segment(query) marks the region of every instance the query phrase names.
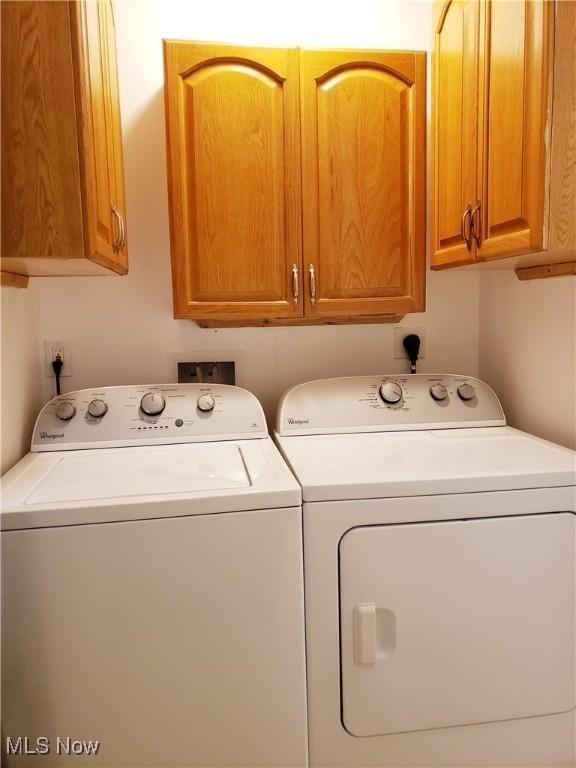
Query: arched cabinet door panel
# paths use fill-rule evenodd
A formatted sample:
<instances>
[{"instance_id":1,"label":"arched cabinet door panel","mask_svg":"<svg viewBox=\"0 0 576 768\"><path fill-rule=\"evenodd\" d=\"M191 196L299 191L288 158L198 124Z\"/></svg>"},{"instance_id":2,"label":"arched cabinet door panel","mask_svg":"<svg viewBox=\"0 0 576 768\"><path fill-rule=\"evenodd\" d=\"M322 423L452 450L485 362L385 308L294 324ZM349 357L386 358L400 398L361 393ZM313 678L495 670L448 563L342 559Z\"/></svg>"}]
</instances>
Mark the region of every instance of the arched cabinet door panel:
<instances>
[{"instance_id":1,"label":"arched cabinet door panel","mask_svg":"<svg viewBox=\"0 0 576 768\"><path fill-rule=\"evenodd\" d=\"M424 308L425 220L425 55L411 52L302 50L301 60L303 217L304 267L306 285L305 313L311 316L370 315L419 311Z\"/></svg>"},{"instance_id":2,"label":"arched cabinet door panel","mask_svg":"<svg viewBox=\"0 0 576 768\"><path fill-rule=\"evenodd\" d=\"M433 165L434 169L431 228L432 233L431 262L433 266L447 266L475 262L475 246L471 232L471 214L477 198L478 66L480 11L479 0L449 0L436 6L438 18L435 27L433 70L433 89L435 96L432 103L433 119Z\"/></svg>"},{"instance_id":3,"label":"arched cabinet door panel","mask_svg":"<svg viewBox=\"0 0 576 768\"><path fill-rule=\"evenodd\" d=\"M298 54L296 50L239 48L231 46L165 41L166 93L172 258L175 316L203 319L226 319L290 317L301 315L300 265L301 257L299 109Z\"/></svg>"},{"instance_id":4,"label":"arched cabinet door panel","mask_svg":"<svg viewBox=\"0 0 576 768\"><path fill-rule=\"evenodd\" d=\"M496 2L488 0L482 6L486 43L482 48L480 60L481 101L479 141L479 176L482 180L481 238L478 253L478 261L540 250L543 246L544 206L546 166L545 132L547 113L550 37L553 20L554 4L545 0L518 0L514 2Z\"/></svg>"}]
</instances>

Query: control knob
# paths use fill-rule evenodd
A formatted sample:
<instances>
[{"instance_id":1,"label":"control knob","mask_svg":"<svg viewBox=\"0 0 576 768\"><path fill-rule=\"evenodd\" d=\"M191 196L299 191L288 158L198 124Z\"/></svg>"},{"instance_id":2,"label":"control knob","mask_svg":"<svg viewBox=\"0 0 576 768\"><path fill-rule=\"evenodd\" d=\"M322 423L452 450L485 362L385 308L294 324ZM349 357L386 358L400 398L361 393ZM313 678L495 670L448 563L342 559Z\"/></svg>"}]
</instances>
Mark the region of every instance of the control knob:
<instances>
[{"instance_id":1,"label":"control knob","mask_svg":"<svg viewBox=\"0 0 576 768\"><path fill-rule=\"evenodd\" d=\"M158 415L164 411L166 403L164 396L160 393L152 392L147 392L142 398L140 404L140 408L146 415L153 416Z\"/></svg>"},{"instance_id":2,"label":"control knob","mask_svg":"<svg viewBox=\"0 0 576 768\"><path fill-rule=\"evenodd\" d=\"M198 409L204 412L209 412L213 410L215 406L215 401L213 396L209 394L204 394L199 397L197 403Z\"/></svg>"},{"instance_id":3,"label":"control knob","mask_svg":"<svg viewBox=\"0 0 576 768\"><path fill-rule=\"evenodd\" d=\"M435 401L441 401L445 400L448 396L448 392L444 384L440 383L434 383L430 388L430 393L432 397Z\"/></svg>"},{"instance_id":4,"label":"control knob","mask_svg":"<svg viewBox=\"0 0 576 768\"><path fill-rule=\"evenodd\" d=\"M457 391L460 398L464 401L468 401L472 400L475 396L475 389L471 384L467 383L459 384Z\"/></svg>"},{"instance_id":5,"label":"control knob","mask_svg":"<svg viewBox=\"0 0 576 768\"><path fill-rule=\"evenodd\" d=\"M379 391L383 401L388 404L395 404L401 401L403 394L402 387L398 383L389 381L381 385Z\"/></svg>"},{"instance_id":6,"label":"control knob","mask_svg":"<svg viewBox=\"0 0 576 768\"><path fill-rule=\"evenodd\" d=\"M88 411L89 415L95 418L101 418L107 413L108 409L106 402L100 399L93 399L88 405Z\"/></svg>"},{"instance_id":7,"label":"control knob","mask_svg":"<svg viewBox=\"0 0 576 768\"><path fill-rule=\"evenodd\" d=\"M75 416L76 412L76 408L71 402L67 401L63 401L58 404L56 411L56 415L60 420L65 421L69 421Z\"/></svg>"}]
</instances>

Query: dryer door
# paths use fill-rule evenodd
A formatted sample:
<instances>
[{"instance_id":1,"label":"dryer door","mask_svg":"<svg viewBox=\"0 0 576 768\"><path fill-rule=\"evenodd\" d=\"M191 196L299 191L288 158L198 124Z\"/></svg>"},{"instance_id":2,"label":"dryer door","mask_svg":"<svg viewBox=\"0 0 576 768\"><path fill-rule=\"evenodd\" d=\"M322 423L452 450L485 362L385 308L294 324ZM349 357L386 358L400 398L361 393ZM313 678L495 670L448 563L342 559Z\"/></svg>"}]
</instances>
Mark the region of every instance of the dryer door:
<instances>
[{"instance_id":1,"label":"dryer door","mask_svg":"<svg viewBox=\"0 0 576 768\"><path fill-rule=\"evenodd\" d=\"M355 736L366 736L504 720L560 712L574 707L575 547L575 515L568 513L353 528L343 537L340 544L342 705L344 727Z\"/></svg>"}]
</instances>

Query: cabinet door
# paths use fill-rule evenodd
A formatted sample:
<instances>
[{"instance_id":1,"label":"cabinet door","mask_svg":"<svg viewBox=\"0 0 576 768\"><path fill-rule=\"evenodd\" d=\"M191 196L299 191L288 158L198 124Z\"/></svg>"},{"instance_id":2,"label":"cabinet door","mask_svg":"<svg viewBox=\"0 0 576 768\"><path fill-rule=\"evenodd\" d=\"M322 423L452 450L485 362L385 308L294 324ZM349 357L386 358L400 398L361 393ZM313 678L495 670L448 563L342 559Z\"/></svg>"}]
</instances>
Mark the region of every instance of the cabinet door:
<instances>
[{"instance_id":1,"label":"cabinet door","mask_svg":"<svg viewBox=\"0 0 576 768\"><path fill-rule=\"evenodd\" d=\"M1 59L2 121L1 132L2 228L2 268L14 272L35 273L34 267L25 261L59 262L74 259L82 255L84 247L82 225L81 190L77 144L77 126L74 96L74 73L71 58L71 34L68 7L65 3L25 2L0 2L2 34Z\"/></svg>"},{"instance_id":2,"label":"cabinet door","mask_svg":"<svg viewBox=\"0 0 576 768\"><path fill-rule=\"evenodd\" d=\"M477 154L478 62L479 44L480 8L479 0L445 0L434 7L438 18L435 30L433 70L433 153L434 173L433 186L431 267L444 267L472 263L475 259L475 245L471 235L471 211L477 200L477 180L476 176Z\"/></svg>"},{"instance_id":3,"label":"cabinet door","mask_svg":"<svg viewBox=\"0 0 576 768\"><path fill-rule=\"evenodd\" d=\"M105 25L107 54L105 70L108 76L109 96L107 106L107 114L108 160L112 185L112 193L111 198L117 211L115 215L115 229L118 245L115 252L117 261L128 269L125 190L124 183L124 168L120 103L116 54L116 42L115 25L112 0L106 0L102 4L102 11Z\"/></svg>"},{"instance_id":4,"label":"cabinet door","mask_svg":"<svg viewBox=\"0 0 576 768\"><path fill-rule=\"evenodd\" d=\"M75 55L78 79L77 104L80 123L80 151L84 190L83 201L85 239L88 258L121 273L127 272L121 126L120 126L114 27L111 0L99 0L95 2L71 3L72 26L76 39Z\"/></svg>"},{"instance_id":5,"label":"cabinet door","mask_svg":"<svg viewBox=\"0 0 576 768\"><path fill-rule=\"evenodd\" d=\"M544 191L545 185L545 135L549 63L549 37L553 19L554 4L546 0L484 1L482 23L484 29L480 71L480 91L483 95L480 107L479 156L479 174L482 179L480 222L481 243L478 249L478 260L484 260L539 250L543 245Z\"/></svg>"},{"instance_id":6,"label":"cabinet door","mask_svg":"<svg viewBox=\"0 0 576 768\"><path fill-rule=\"evenodd\" d=\"M167 41L165 45L165 68L172 265L175 317L232 320L301 316L301 225L298 54L296 50L262 49Z\"/></svg>"},{"instance_id":7,"label":"cabinet door","mask_svg":"<svg viewBox=\"0 0 576 768\"><path fill-rule=\"evenodd\" d=\"M307 315L320 317L376 315L422 311L425 303L425 135L426 109L425 82L425 54L376 51L320 51L302 50L301 58L303 215L306 289L305 311Z\"/></svg>"}]
</instances>

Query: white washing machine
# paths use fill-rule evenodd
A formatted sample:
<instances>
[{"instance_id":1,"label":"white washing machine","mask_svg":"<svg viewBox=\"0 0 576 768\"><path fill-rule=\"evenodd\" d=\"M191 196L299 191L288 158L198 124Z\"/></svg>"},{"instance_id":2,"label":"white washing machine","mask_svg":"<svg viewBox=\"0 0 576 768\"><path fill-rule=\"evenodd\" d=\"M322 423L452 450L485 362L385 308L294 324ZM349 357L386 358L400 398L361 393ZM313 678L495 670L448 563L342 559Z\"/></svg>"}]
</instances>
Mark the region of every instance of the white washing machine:
<instances>
[{"instance_id":1,"label":"white washing machine","mask_svg":"<svg viewBox=\"0 0 576 768\"><path fill-rule=\"evenodd\" d=\"M287 392L280 405L276 439L303 489L310 765L319 766L575 766L575 453L507 426L496 394L484 383L470 377L415 375L334 379L303 384Z\"/></svg>"},{"instance_id":2,"label":"white washing machine","mask_svg":"<svg viewBox=\"0 0 576 768\"><path fill-rule=\"evenodd\" d=\"M268 434L262 407L250 392L231 386L190 384L152 387L123 386L68 393L48 403L37 418L31 452L3 477L2 544L2 700L4 765L176 766L305 766L307 761L301 509L301 491ZM83 742L99 742L97 753L85 757Z\"/></svg>"}]
</instances>

